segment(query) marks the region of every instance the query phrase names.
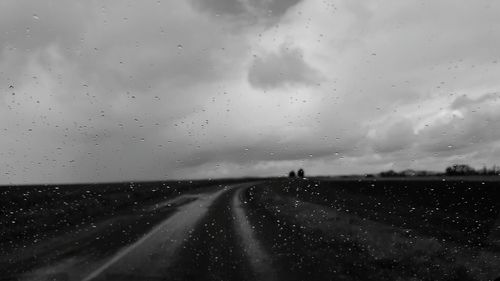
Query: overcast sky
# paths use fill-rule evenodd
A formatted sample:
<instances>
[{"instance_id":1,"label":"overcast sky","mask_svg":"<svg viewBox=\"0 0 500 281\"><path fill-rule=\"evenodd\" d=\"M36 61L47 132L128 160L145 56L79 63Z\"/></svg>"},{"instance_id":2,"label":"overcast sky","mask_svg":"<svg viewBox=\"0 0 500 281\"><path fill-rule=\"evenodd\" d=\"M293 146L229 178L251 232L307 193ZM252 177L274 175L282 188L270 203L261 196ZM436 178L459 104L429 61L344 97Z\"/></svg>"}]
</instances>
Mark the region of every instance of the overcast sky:
<instances>
[{"instance_id":1,"label":"overcast sky","mask_svg":"<svg viewBox=\"0 0 500 281\"><path fill-rule=\"evenodd\" d=\"M376 172L389 169L417 169L440 170L453 163L467 163L476 166L500 164L500 1L370 1L262 0L42 1L2 0L0 6L0 184L19 183L87 182L127 180L283 175L292 169L305 168L307 174L338 174Z\"/></svg>"}]
</instances>

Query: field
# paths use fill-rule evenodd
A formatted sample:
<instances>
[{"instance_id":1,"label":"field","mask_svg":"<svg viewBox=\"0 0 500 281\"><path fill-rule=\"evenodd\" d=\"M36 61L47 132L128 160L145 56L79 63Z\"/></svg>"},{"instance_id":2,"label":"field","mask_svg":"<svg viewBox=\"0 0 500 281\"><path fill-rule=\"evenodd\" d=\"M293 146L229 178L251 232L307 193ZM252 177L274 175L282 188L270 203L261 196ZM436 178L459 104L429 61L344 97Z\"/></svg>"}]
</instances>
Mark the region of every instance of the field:
<instances>
[{"instance_id":1,"label":"field","mask_svg":"<svg viewBox=\"0 0 500 281\"><path fill-rule=\"evenodd\" d=\"M1 280L79 280L93 272L98 276L100 268L119 252L147 236L152 236L102 270L109 278L91 280L144 280L127 272L131 261L148 272L155 272L156 279L183 280L187 278L194 280L274 279L288 280L491 280L500 277L500 182L495 178L450 178L379 178L241 179L72 185L23 186L1 187L0 192L0 264ZM179 241L178 250L161 251L167 241ZM172 234L154 235L155 229L161 225ZM243 245L246 238L248 245L259 244L259 251ZM244 260L248 259L267 260L253 265ZM171 262L170 268L163 261Z\"/></svg>"},{"instance_id":2,"label":"field","mask_svg":"<svg viewBox=\"0 0 500 281\"><path fill-rule=\"evenodd\" d=\"M372 280L492 280L500 275L500 256L499 231L493 231L493 227L499 227L500 187L498 181L486 180L470 180L457 178L437 179L359 179L298 179L271 183L265 190L250 190L248 195L257 217L270 217L262 228L262 235L267 235L273 227L277 234L274 238L274 255L281 257L282 263L301 266L296 272L303 275L298 280L324 280L326 276L336 276L338 280L366 280L367 276Z\"/></svg>"}]
</instances>

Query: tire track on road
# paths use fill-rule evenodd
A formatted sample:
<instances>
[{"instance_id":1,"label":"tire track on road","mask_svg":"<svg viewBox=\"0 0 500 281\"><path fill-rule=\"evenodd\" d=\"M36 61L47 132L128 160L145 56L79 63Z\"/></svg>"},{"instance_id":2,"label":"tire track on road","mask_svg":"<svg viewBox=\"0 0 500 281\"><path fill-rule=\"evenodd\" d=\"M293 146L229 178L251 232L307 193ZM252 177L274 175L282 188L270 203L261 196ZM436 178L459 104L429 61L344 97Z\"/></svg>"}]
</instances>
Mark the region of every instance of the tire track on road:
<instances>
[{"instance_id":1,"label":"tire track on road","mask_svg":"<svg viewBox=\"0 0 500 281\"><path fill-rule=\"evenodd\" d=\"M165 269L165 277L169 280L272 280L278 279L272 267L272 261L269 255L264 249L253 233L253 229L241 205L241 198L244 191L258 183L247 183L233 187L235 188L219 197L210 207L207 214L199 223L178 254L178 260Z\"/></svg>"},{"instance_id":2,"label":"tire track on road","mask_svg":"<svg viewBox=\"0 0 500 281\"><path fill-rule=\"evenodd\" d=\"M255 236L255 234L242 205L242 193L245 189L239 188L234 194L232 202L232 208L235 215L235 227L241 239L242 247L248 258L257 280L264 280L268 281L277 280L276 273L271 266L272 264L272 260L269 255L264 249L262 245Z\"/></svg>"},{"instance_id":3,"label":"tire track on road","mask_svg":"<svg viewBox=\"0 0 500 281\"><path fill-rule=\"evenodd\" d=\"M240 245L239 237L235 231L234 222L236 219L232 211L231 203L236 191L257 184L255 183L244 183L236 186L231 190L223 194L211 205L206 215L198 224L178 253L178 259L169 266L171 267L165 268L164 275L167 280L254 280L255 278L252 268L243 250Z\"/></svg>"},{"instance_id":4,"label":"tire track on road","mask_svg":"<svg viewBox=\"0 0 500 281\"><path fill-rule=\"evenodd\" d=\"M163 269L173 261L175 253L190 234L197 223L207 213L207 209L211 206L216 199L233 187L229 187L211 194L205 195L201 195L199 199L180 207L178 211L136 242L120 251L108 261L84 278L83 281L98 280L112 280L115 276L117 279L136 276L143 278L161 276Z\"/></svg>"},{"instance_id":5,"label":"tire track on road","mask_svg":"<svg viewBox=\"0 0 500 281\"><path fill-rule=\"evenodd\" d=\"M181 204L174 213L154 227L143 236L106 259L94 262L91 257L75 257L59 264L55 264L36 272L48 277L59 276L65 280L99 281L104 280L204 280L275 280L275 274L271 267L271 259L255 236L253 228L242 205L243 192L259 182L249 182L227 186L215 192L180 196L150 207L151 210ZM30 280L37 274L25 276Z\"/></svg>"}]
</instances>

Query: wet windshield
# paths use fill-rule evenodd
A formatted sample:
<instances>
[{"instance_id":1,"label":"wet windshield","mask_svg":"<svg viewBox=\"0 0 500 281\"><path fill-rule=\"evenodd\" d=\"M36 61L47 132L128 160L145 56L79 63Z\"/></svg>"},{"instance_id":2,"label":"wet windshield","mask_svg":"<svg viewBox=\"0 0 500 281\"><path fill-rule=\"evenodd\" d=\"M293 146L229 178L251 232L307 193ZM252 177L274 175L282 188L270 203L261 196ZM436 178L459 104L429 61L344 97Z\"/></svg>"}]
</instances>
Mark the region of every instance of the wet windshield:
<instances>
[{"instance_id":1,"label":"wet windshield","mask_svg":"<svg viewBox=\"0 0 500 281\"><path fill-rule=\"evenodd\" d=\"M0 10L0 280L371 280L499 280L500 276L500 165L500 16L500 3L489 1L416 1L212 0L77 1L55 0L2 0Z\"/></svg>"}]
</instances>

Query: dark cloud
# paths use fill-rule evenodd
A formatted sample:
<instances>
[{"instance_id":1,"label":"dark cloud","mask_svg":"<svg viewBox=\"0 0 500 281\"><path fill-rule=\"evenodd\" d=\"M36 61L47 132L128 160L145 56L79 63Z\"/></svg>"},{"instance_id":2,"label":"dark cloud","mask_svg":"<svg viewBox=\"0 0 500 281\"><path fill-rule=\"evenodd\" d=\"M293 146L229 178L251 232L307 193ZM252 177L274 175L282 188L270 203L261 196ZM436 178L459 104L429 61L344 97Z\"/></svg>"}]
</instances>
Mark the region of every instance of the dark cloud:
<instances>
[{"instance_id":1,"label":"dark cloud","mask_svg":"<svg viewBox=\"0 0 500 281\"><path fill-rule=\"evenodd\" d=\"M281 15L285 13L289 8L294 6L300 2L302 0L277 0L271 1L265 0L261 0L260 2L263 7L265 7L266 10L271 11L272 14L277 15Z\"/></svg>"},{"instance_id":2,"label":"dark cloud","mask_svg":"<svg viewBox=\"0 0 500 281\"><path fill-rule=\"evenodd\" d=\"M312 146L306 143L302 144L296 144L289 146L285 146L276 141L263 140L258 143L247 146L239 145L235 144L230 147L211 149L204 149L189 156L182 162L182 166L187 167L194 167L203 165L209 163L227 162L240 164L249 163L254 163L264 161L289 161L305 159L315 159L331 155L346 148L339 148L332 145Z\"/></svg>"},{"instance_id":3,"label":"dark cloud","mask_svg":"<svg viewBox=\"0 0 500 281\"><path fill-rule=\"evenodd\" d=\"M319 73L305 62L302 51L297 48L290 49L283 47L281 47L278 53L271 53L267 54L263 57L257 57L250 68L248 75L248 80L253 87L263 89L269 89L276 88L288 85L299 85L297 84L311 85L320 82L320 77Z\"/></svg>"},{"instance_id":4,"label":"dark cloud","mask_svg":"<svg viewBox=\"0 0 500 281\"><path fill-rule=\"evenodd\" d=\"M200 9L205 10L217 15L227 15L225 14L234 15L239 15L243 14L247 12L246 8L242 1L238 0L191 0L191 1L195 7Z\"/></svg>"},{"instance_id":5,"label":"dark cloud","mask_svg":"<svg viewBox=\"0 0 500 281\"><path fill-rule=\"evenodd\" d=\"M302 0L257 0L253 1L237 0L190 0L193 6L201 10L210 12L214 15L231 16L242 16L251 19L255 17L272 18L281 17L287 10L300 2Z\"/></svg>"},{"instance_id":6,"label":"dark cloud","mask_svg":"<svg viewBox=\"0 0 500 281\"><path fill-rule=\"evenodd\" d=\"M228 141L222 146L210 144L203 146L196 150L191 150L184 159L181 164L182 167L199 167L212 163L230 163L238 165L247 165L250 163L260 163L269 161L284 162L290 162L306 160L311 161L328 157L333 159L337 159L341 157L358 155L365 152L360 150L361 135L366 132L360 132L360 130L352 130L341 139L340 138L334 139L316 138L317 133L308 128L301 133L297 133L302 129L298 128L294 131L283 129L276 129L260 137L250 136L244 138L237 135L232 135Z\"/></svg>"}]
</instances>

